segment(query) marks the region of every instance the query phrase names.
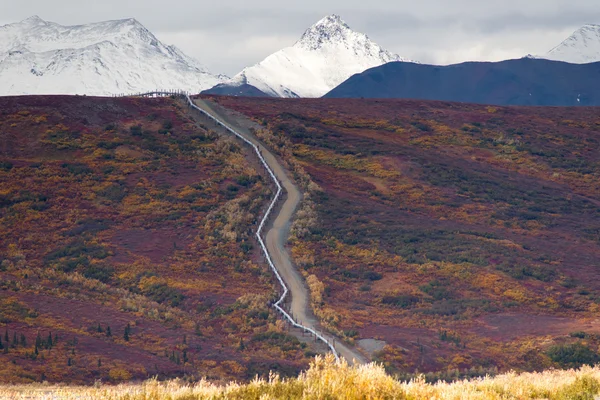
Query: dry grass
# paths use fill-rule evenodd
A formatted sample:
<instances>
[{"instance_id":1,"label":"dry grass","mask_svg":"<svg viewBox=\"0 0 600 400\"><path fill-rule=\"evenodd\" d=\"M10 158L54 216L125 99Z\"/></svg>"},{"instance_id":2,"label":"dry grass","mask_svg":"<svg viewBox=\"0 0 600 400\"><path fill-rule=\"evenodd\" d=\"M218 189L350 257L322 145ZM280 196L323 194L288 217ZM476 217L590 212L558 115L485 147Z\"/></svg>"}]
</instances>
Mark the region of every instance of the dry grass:
<instances>
[{"instance_id":1,"label":"dry grass","mask_svg":"<svg viewBox=\"0 0 600 400\"><path fill-rule=\"evenodd\" d=\"M427 384L422 379L403 384L386 374L382 367L375 364L352 367L343 362L337 364L332 357L321 358L317 357L311 365L310 369L296 378L282 379L273 374L269 379L257 379L247 384L232 383L226 386L220 386L204 381L191 385L178 381L160 382L152 380L139 384L126 384L115 386L98 385L90 387L48 386L41 385L11 386L0 387L0 398L21 399L98 399L156 400L160 399L181 400L204 399L413 399L417 400L440 399L550 399L554 400L579 399L594 399L600 391L600 368L585 367L579 370L558 371L554 370L539 373L507 374L495 377L450 383Z\"/></svg>"}]
</instances>

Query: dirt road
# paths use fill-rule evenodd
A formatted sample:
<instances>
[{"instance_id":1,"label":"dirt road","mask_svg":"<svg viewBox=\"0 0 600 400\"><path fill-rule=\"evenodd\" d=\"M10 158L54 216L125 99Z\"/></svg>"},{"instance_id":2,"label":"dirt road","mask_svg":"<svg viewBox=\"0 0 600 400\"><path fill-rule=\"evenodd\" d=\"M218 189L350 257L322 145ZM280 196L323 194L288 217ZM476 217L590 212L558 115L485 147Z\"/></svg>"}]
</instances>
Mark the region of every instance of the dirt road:
<instances>
[{"instance_id":1,"label":"dirt road","mask_svg":"<svg viewBox=\"0 0 600 400\"><path fill-rule=\"evenodd\" d=\"M291 295L291 304L289 310L296 321L305 326L319 331L324 337L333 342L334 337L321 331L318 323L311 310L309 302L309 292L301 275L293 265L289 254L285 246L288 240L291 222L294 214L302 198L302 194L298 188L290 179L285 170L274 155L252 134L248 128L252 122L233 115L219 106L200 99L195 100L196 105L224 122L247 139L258 146L266 162L272 170L286 192L287 196L282 206L274 211L276 216L266 235L266 246L276 267L289 290ZM358 363L368 362L362 354L335 339L335 347L340 356L352 363L355 359Z\"/></svg>"}]
</instances>

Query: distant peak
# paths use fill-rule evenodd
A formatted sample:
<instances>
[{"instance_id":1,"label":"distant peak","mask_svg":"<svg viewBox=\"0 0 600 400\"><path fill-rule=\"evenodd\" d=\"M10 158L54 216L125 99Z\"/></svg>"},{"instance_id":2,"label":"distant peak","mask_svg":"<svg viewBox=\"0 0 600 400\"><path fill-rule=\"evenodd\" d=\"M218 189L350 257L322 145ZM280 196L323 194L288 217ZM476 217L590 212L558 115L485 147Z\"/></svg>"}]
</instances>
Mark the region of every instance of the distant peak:
<instances>
[{"instance_id":1,"label":"distant peak","mask_svg":"<svg viewBox=\"0 0 600 400\"><path fill-rule=\"evenodd\" d=\"M148 37L152 36L150 40L156 40L153 34L141 23L137 19L133 18L127 18L123 19L101 22L96 24L103 25L107 25L111 26L114 30L126 32L137 32Z\"/></svg>"},{"instance_id":2,"label":"distant peak","mask_svg":"<svg viewBox=\"0 0 600 400\"><path fill-rule=\"evenodd\" d=\"M574 32L571 36L571 37L580 36L587 36L591 34L594 35L600 35L600 25L596 24L586 24L581 27Z\"/></svg>"},{"instance_id":3,"label":"distant peak","mask_svg":"<svg viewBox=\"0 0 600 400\"><path fill-rule=\"evenodd\" d=\"M336 14L332 14L325 17L316 23L314 26L323 25L340 25L349 28L349 27L346 23L341 17L341 16Z\"/></svg>"},{"instance_id":4,"label":"distant peak","mask_svg":"<svg viewBox=\"0 0 600 400\"><path fill-rule=\"evenodd\" d=\"M43 23L47 22L45 21L37 15L34 15L20 22L25 23Z\"/></svg>"},{"instance_id":5,"label":"distant peak","mask_svg":"<svg viewBox=\"0 0 600 400\"><path fill-rule=\"evenodd\" d=\"M127 19L122 19L121 22L126 23L133 25L142 25L137 19L133 18L125 18Z\"/></svg>"},{"instance_id":6,"label":"distant peak","mask_svg":"<svg viewBox=\"0 0 600 400\"><path fill-rule=\"evenodd\" d=\"M110 23L121 26L144 27L143 26L137 19L133 18L125 18L123 19L119 19L111 21L102 22L98 22L101 24L106 23Z\"/></svg>"},{"instance_id":7,"label":"distant peak","mask_svg":"<svg viewBox=\"0 0 600 400\"><path fill-rule=\"evenodd\" d=\"M353 32L343 19L338 14L332 14L320 20L306 31L302 36L297 45L312 49L317 49L321 47L326 43L344 41L348 34Z\"/></svg>"}]
</instances>

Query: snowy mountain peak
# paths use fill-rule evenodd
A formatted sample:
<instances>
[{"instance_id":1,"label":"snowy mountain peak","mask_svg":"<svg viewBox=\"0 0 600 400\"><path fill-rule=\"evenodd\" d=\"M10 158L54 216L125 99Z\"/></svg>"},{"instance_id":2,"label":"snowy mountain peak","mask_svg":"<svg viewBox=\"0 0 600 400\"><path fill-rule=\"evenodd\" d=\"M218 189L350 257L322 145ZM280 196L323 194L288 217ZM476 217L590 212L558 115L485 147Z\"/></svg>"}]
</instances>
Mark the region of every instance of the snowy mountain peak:
<instances>
[{"instance_id":1,"label":"snowy mountain peak","mask_svg":"<svg viewBox=\"0 0 600 400\"><path fill-rule=\"evenodd\" d=\"M548 52L545 58L572 63L588 63L600 61L600 25L594 24L587 24L577 30L568 38L560 44Z\"/></svg>"},{"instance_id":2,"label":"snowy mountain peak","mask_svg":"<svg viewBox=\"0 0 600 400\"><path fill-rule=\"evenodd\" d=\"M343 45L346 47L351 47L356 43L363 47L371 43L367 35L353 31L343 19L339 15L333 14L324 18L309 28L302 36L298 42L293 46L298 47L303 47L309 50L317 50L326 46L336 46Z\"/></svg>"},{"instance_id":3,"label":"snowy mountain peak","mask_svg":"<svg viewBox=\"0 0 600 400\"><path fill-rule=\"evenodd\" d=\"M301 38L296 44L296 46L301 46L310 49L316 49L320 48L327 43L333 43L341 41L346 41L351 34L354 33L351 29L342 19L339 15L333 14L322 19L312 26L303 34Z\"/></svg>"},{"instance_id":4,"label":"snowy mountain peak","mask_svg":"<svg viewBox=\"0 0 600 400\"><path fill-rule=\"evenodd\" d=\"M246 68L223 86L236 87L251 85L268 95L280 97L319 97L325 94L354 74L379 65L393 61L408 61L397 55L388 52L372 41L364 34L353 31L339 15L332 14L322 19L305 31L298 42L271 55L256 65Z\"/></svg>"},{"instance_id":5,"label":"snowy mountain peak","mask_svg":"<svg viewBox=\"0 0 600 400\"><path fill-rule=\"evenodd\" d=\"M223 81L221 77L214 76L196 60L185 55L175 47L165 45L134 18L99 22L85 25L63 26L34 16L18 23L0 26L0 95L13 94L76 94L105 95L153 90L157 88L201 91Z\"/></svg>"},{"instance_id":6,"label":"snowy mountain peak","mask_svg":"<svg viewBox=\"0 0 600 400\"><path fill-rule=\"evenodd\" d=\"M23 24L44 24L47 22L45 21L37 15L34 15L20 22Z\"/></svg>"}]
</instances>

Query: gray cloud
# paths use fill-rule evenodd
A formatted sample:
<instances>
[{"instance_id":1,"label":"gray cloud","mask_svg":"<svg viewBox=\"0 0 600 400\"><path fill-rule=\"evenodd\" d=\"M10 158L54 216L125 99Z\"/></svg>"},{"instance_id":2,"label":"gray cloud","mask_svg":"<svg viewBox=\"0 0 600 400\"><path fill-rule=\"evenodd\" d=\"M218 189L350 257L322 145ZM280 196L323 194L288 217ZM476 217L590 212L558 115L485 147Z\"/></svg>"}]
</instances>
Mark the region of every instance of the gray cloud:
<instances>
[{"instance_id":1,"label":"gray cloud","mask_svg":"<svg viewBox=\"0 0 600 400\"><path fill-rule=\"evenodd\" d=\"M595 0L505 0L501 2L486 2L478 0L398 0L306 0L299 2L276 0L229 0L221 3L217 2L182 0L170 3L160 0L105 0L101 2L90 2L78 0L32 0L20 2L8 0L0 0L2 23L15 22L36 14L45 19L63 24L76 24L129 17L135 17L166 43L175 45L204 63L214 72L233 74L285 46L292 45L309 26L327 14L336 13L341 15L352 28L366 33L382 46L403 56L424 62L445 64L469 60L494 60L520 57L528 53L543 54L585 23L600 22L600 11Z\"/></svg>"}]
</instances>

